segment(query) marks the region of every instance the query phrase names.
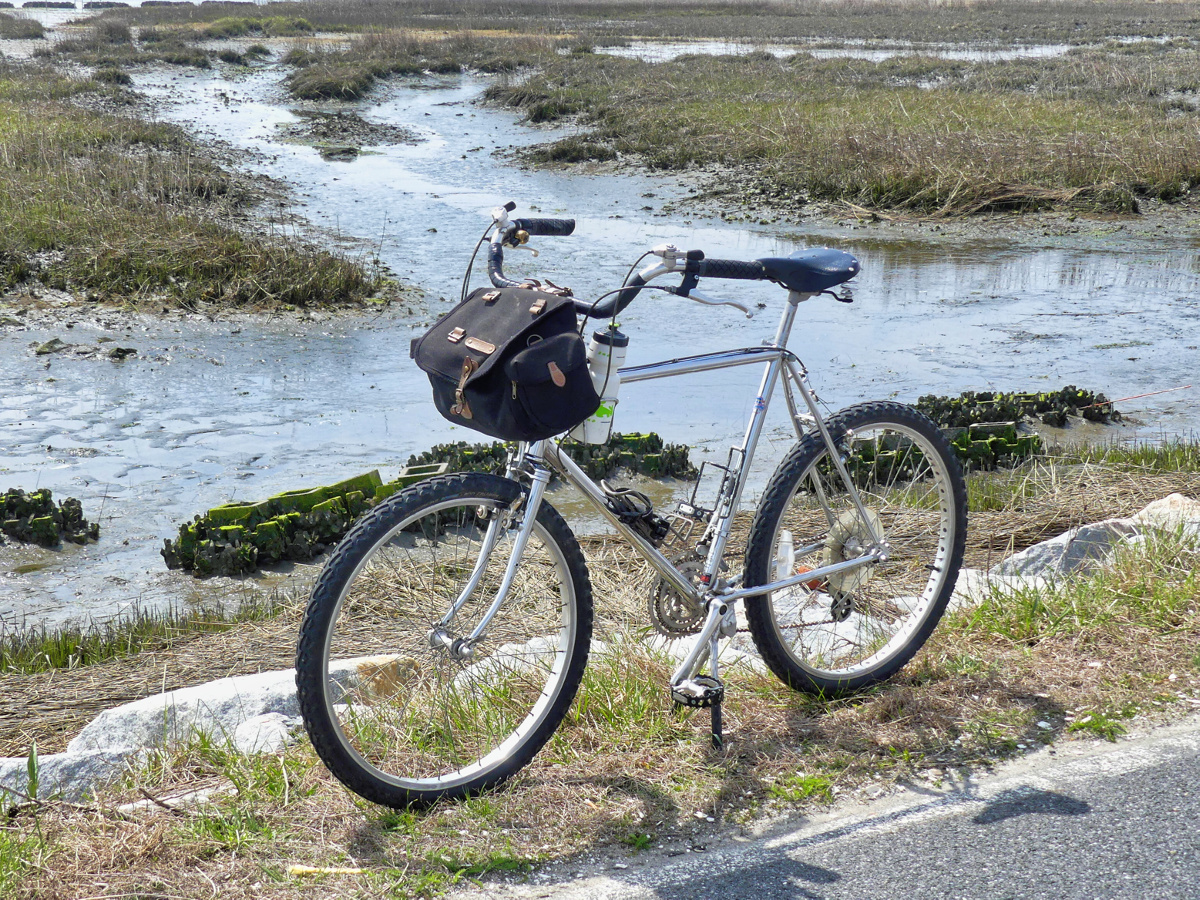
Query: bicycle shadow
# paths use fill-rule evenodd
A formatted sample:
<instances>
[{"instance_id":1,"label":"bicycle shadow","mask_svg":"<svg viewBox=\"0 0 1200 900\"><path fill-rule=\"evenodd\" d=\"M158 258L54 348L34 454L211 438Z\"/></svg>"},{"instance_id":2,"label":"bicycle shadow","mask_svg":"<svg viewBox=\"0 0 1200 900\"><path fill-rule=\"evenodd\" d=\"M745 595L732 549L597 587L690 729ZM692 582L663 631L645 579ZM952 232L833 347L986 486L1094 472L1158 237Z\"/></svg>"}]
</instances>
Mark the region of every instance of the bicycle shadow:
<instances>
[{"instance_id":1,"label":"bicycle shadow","mask_svg":"<svg viewBox=\"0 0 1200 900\"><path fill-rule=\"evenodd\" d=\"M719 815L745 806L747 796L768 795L783 766L794 765L793 772L828 775L832 799L842 788L896 787L933 795L942 794L919 771L967 772L1026 755L1063 737L1066 727L1064 706L1045 695L1029 691L1026 686L994 677L968 687L1001 709L1020 709L1026 723L1019 728L981 718L963 723L959 689L942 695L931 691L918 674L900 677L862 693L831 701L797 695L795 706L767 718L743 715L735 696L725 704L726 742L724 749L710 751L709 762L726 769L726 778L713 806Z\"/></svg>"}]
</instances>

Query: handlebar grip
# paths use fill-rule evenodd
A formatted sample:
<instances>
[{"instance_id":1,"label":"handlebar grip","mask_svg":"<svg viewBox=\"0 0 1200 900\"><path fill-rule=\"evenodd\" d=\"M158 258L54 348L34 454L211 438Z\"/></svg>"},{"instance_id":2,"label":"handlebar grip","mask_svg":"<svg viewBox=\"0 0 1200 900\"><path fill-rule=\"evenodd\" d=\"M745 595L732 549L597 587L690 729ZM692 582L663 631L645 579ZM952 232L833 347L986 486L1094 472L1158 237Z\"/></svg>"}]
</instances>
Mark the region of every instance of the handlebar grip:
<instances>
[{"instance_id":1,"label":"handlebar grip","mask_svg":"<svg viewBox=\"0 0 1200 900\"><path fill-rule=\"evenodd\" d=\"M746 261L711 259L703 259L696 263L695 272L697 276L727 279L761 280L766 277L763 265L757 261Z\"/></svg>"},{"instance_id":2,"label":"handlebar grip","mask_svg":"<svg viewBox=\"0 0 1200 900\"><path fill-rule=\"evenodd\" d=\"M519 218L512 220L512 224L519 230L523 230L532 236L568 236L573 233L575 226L575 219L534 218Z\"/></svg>"}]
</instances>

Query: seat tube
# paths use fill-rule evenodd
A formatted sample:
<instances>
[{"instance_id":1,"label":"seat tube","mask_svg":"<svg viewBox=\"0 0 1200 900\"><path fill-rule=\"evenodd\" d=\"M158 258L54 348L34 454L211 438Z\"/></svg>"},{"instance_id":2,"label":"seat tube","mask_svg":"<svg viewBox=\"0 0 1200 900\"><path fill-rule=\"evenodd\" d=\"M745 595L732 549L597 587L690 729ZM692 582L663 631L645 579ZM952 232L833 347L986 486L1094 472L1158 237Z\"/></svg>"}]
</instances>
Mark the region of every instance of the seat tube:
<instances>
[{"instance_id":1,"label":"seat tube","mask_svg":"<svg viewBox=\"0 0 1200 900\"><path fill-rule=\"evenodd\" d=\"M797 311L798 304L807 300L814 296L812 293L803 293L795 291L789 291L786 307L781 317L773 345L779 348L785 348L787 344Z\"/></svg>"},{"instance_id":2,"label":"seat tube","mask_svg":"<svg viewBox=\"0 0 1200 900\"><path fill-rule=\"evenodd\" d=\"M741 447L741 463L733 493L725 507L725 520L721 522L713 538L705 568L705 573L710 582L717 576L727 540L731 522L739 507L745 482L763 427L774 387L779 378L783 363L782 355L772 359L764 372L755 402L755 408L748 425ZM790 291L785 309L781 316L772 346L781 349L785 349L793 325L799 303L809 299L813 294Z\"/></svg>"},{"instance_id":3,"label":"seat tube","mask_svg":"<svg viewBox=\"0 0 1200 900\"><path fill-rule=\"evenodd\" d=\"M768 364L763 374L751 417L740 448L741 458L732 493L728 498L717 498L722 519L713 537L705 567L706 577L711 584L718 574L732 520L738 509L747 474L752 463L757 444L763 428L774 386L778 379L782 364L782 357L776 356ZM785 326L781 323L781 333Z\"/></svg>"}]
</instances>

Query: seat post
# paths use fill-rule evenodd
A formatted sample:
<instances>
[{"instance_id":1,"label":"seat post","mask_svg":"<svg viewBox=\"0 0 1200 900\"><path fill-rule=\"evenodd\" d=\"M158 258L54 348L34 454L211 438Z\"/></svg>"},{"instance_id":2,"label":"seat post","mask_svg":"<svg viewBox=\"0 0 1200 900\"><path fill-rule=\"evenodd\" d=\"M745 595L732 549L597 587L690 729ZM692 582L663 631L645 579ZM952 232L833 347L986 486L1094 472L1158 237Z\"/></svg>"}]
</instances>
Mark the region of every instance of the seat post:
<instances>
[{"instance_id":1,"label":"seat post","mask_svg":"<svg viewBox=\"0 0 1200 900\"><path fill-rule=\"evenodd\" d=\"M773 340L772 346L785 349L799 304L815 295L810 292L800 292L794 291L789 291L787 304L782 315L777 332Z\"/></svg>"}]
</instances>

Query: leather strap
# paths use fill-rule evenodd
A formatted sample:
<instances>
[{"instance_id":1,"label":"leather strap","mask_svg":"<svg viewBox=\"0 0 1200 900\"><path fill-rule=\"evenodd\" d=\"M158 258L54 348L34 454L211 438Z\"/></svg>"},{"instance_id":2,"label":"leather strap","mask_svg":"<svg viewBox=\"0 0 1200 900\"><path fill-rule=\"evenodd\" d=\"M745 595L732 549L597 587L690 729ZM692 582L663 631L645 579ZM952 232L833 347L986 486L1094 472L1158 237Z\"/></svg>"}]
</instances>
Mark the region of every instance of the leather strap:
<instances>
[{"instance_id":1,"label":"leather strap","mask_svg":"<svg viewBox=\"0 0 1200 900\"><path fill-rule=\"evenodd\" d=\"M456 404L449 409L451 413L469 420L474 417L464 393L465 387L468 380L478 367L477 363L469 357L464 357L461 375L455 393Z\"/></svg>"}]
</instances>

